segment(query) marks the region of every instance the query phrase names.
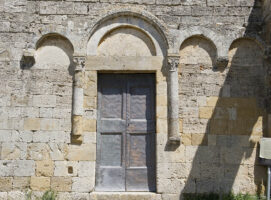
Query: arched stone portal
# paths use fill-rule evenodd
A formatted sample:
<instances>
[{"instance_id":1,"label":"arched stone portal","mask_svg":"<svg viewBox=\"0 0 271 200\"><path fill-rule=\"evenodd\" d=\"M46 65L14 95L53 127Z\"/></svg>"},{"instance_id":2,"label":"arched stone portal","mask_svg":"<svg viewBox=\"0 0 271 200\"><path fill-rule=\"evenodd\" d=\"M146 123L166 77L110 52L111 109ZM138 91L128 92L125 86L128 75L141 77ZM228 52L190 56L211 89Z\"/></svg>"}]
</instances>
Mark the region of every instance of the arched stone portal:
<instances>
[{"instance_id":1,"label":"arched stone portal","mask_svg":"<svg viewBox=\"0 0 271 200\"><path fill-rule=\"evenodd\" d=\"M137 138L145 141L153 149L153 153L160 154L165 150L158 148L155 144L159 145L166 137L172 142L179 142L178 94L178 74L177 76L178 57L170 58L168 63L167 48L167 41L158 26L137 14L119 13L121 14L105 20L101 20L91 33L89 41L87 45L87 57L75 56L75 63L81 67L76 68L74 90L74 100L82 103L73 102L75 106L74 110L78 110L82 111L73 116L73 135L82 135L86 119L85 113L92 110L98 113L98 117L92 120L97 120L97 133L96 190L105 191L125 191L121 185L122 180L117 181L115 185L118 188L109 188L99 176L106 177L109 172L111 176L121 177L122 172L110 171L106 172L100 168L100 164L104 162L103 157L102 145L111 146L110 152L117 156L118 148L114 150L112 142L119 143L116 139L118 133L112 128L113 136L105 141L112 143L105 145L102 139L105 125L101 118L104 117L101 110L107 106L98 107L108 98L111 99L108 103L116 100L118 96L114 89L109 92L114 98L102 93L101 84L101 77L106 77L102 74L107 73L107 76L116 77L115 82L120 82L116 85L125 85L127 80L128 85L135 84L140 90L136 89L138 98L145 92L147 96L140 100L138 99L134 102L144 102L146 99L146 105L153 105L153 111L144 112L139 106L137 111L141 113L147 123L139 125L135 125L144 119L138 119L133 122L130 118L126 130L134 129L138 126L138 130L134 131L141 134L154 133L154 140L151 139ZM127 170L127 174L132 174L125 182L129 185L126 185L127 191L160 191L159 184L156 189L155 179L156 163L155 154L151 157L155 162L151 164L145 163L147 172L143 170L140 174ZM134 156L138 159L136 163L145 158L143 151L136 155L136 145L133 150L124 155L130 155L130 159ZM122 103L127 104L134 99L125 100L126 96L132 96L132 90L124 94ZM138 139L132 140L132 132L129 136L130 140L121 138L122 143L126 140L129 147ZM119 104L121 103L117 102L107 112L116 111ZM129 182L135 174L137 178L138 183ZM154 84L153 89L143 89L149 87L146 83ZM140 81L133 84L129 78ZM171 66L170 70L166 70L169 62ZM150 112L154 117L148 118ZM114 85L114 80L109 86ZM131 118L132 114L126 115ZM144 175L140 178L139 174ZM143 148L151 148L147 146ZM116 162L113 160L111 164ZM151 79L155 80L153 83Z\"/></svg>"}]
</instances>

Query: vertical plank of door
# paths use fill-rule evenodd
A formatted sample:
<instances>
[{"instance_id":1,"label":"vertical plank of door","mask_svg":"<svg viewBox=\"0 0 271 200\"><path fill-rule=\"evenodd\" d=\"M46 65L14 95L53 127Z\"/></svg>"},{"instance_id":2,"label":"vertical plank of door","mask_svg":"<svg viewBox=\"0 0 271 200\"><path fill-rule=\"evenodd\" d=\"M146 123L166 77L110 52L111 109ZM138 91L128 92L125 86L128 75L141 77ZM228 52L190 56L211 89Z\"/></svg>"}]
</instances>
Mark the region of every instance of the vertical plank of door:
<instances>
[{"instance_id":1,"label":"vertical plank of door","mask_svg":"<svg viewBox=\"0 0 271 200\"><path fill-rule=\"evenodd\" d=\"M126 119L125 115L126 111L126 105L125 101L126 99L124 89L124 81L121 75L100 74L98 81L98 102L97 145L97 154L96 177L96 184L95 191L125 191L125 168L124 164L125 158L123 157L124 145L124 140L126 125Z\"/></svg>"},{"instance_id":2,"label":"vertical plank of door","mask_svg":"<svg viewBox=\"0 0 271 200\"><path fill-rule=\"evenodd\" d=\"M154 76L151 74L138 74L136 75L127 75L129 76L127 84L127 119L128 123L127 132L127 144L126 153L127 157L126 162L126 191L155 191L155 121L155 106L154 93L155 89Z\"/></svg>"}]
</instances>

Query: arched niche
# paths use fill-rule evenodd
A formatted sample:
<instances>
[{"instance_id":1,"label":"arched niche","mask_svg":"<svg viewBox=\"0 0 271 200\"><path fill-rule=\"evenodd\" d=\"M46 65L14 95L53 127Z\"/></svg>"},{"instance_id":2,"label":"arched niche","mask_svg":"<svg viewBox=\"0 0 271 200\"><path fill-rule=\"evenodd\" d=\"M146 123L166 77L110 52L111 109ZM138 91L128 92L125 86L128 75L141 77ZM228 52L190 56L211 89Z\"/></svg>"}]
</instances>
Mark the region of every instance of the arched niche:
<instances>
[{"instance_id":1,"label":"arched niche","mask_svg":"<svg viewBox=\"0 0 271 200\"><path fill-rule=\"evenodd\" d=\"M98 56L156 56L156 49L154 43L153 43L151 38L145 33L139 29L132 27L120 27L118 28L113 30L105 35L101 40L98 46L97 52Z\"/></svg>"},{"instance_id":2,"label":"arched niche","mask_svg":"<svg viewBox=\"0 0 271 200\"><path fill-rule=\"evenodd\" d=\"M217 56L217 51L216 47L212 41L205 37L196 35L197 36L192 36L188 38L181 44L180 51L180 65L205 65L205 67L211 68L215 64L215 60Z\"/></svg>"},{"instance_id":3,"label":"arched niche","mask_svg":"<svg viewBox=\"0 0 271 200\"><path fill-rule=\"evenodd\" d=\"M261 44L254 40L250 38L239 38L235 40L234 40L231 45L229 51L229 64L233 64L250 65L262 65L263 61L263 57L264 49Z\"/></svg>"},{"instance_id":4,"label":"arched niche","mask_svg":"<svg viewBox=\"0 0 271 200\"><path fill-rule=\"evenodd\" d=\"M108 19L104 21L93 30L87 45L87 55L92 56L99 55L98 51L99 47L103 42L105 38L109 39L108 36L113 36L117 37L121 35L125 35L128 36L124 39L130 38L133 41L137 41L136 38L138 39L143 46L147 45L151 52L152 56L160 56L165 57L167 53L167 41L165 40L165 36L161 35L160 31L158 31L156 27L148 21L138 16L130 15L120 15L120 16ZM144 56L149 56L148 54Z\"/></svg>"},{"instance_id":5,"label":"arched niche","mask_svg":"<svg viewBox=\"0 0 271 200\"><path fill-rule=\"evenodd\" d=\"M71 71L71 67L73 64L73 54L74 50L73 46L69 40L63 36L62 36L58 34L48 34L44 36L36 43L35 60L36 63L34 68L43 69L68 70Z\"/></svg>"},{"instance_id":6,"label":"arched niche","mask_svg":"<svg viewBox=\"0 0 271 200\"><path fill-rule=\"evenodd\" d=\"M248 38L239 38L234 41L231 45L229 51L229 62L228 66L229 70L225 83L230 86L231 90L231 97L248 97L255 98L259 105L264 104L265 90L265 83L266 69L264 68L263 57L264 51L262 46L256 41L252 39Z\"/></svg>"}]
</instances>

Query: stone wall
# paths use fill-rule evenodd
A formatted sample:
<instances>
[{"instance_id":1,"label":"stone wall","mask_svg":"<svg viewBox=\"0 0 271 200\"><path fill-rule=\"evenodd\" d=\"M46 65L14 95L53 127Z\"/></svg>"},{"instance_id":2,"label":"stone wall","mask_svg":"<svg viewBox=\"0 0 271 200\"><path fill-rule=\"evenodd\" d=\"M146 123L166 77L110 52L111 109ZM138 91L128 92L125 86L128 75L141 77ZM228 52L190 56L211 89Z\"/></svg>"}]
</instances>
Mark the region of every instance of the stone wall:
<instances>
[{"instance_id":1,"label":"stone wall","mask_svg":"<svg viewBox=\"0 0 271 200\"><path fill-rule=\"evenodd\" d=\"M24 199L27 191L32 189L32 196L41 196L44 191L51 189L58 191L58 199L152 199L177 200L184 193L226 192L230 191L255 194L265 192L265 168L258 164L258 142L261 137L268 135L268 94L269 80L266 76L270 62L264 59L266 45L262 40L269 41L267 36L261 36L262 9L268 7L268 1L240 0L101 0L70 0L62 1L0 0L0 112L0 199ZM151 71L156 73L157 181L157 193L95 193L96 130L97 108L97 74L99 70L134 71ZM181 144L174 146L167 143L168 104L167 91L167 58L170 54L179 58L178 74L179 84L179 120ZM73 89L76 65L74 56L86 57L86 65L81 78L84 93L83 114L72 119ZM99 56L108 56L108 58L88 57L94 55L95 33L113 23L125 23L130 23L131 27L115 29L100 40L97 50ZM123 51L127 46L116 46L121 38L135 45L129 45L128 51ZM71 134L75 122L79 124L81 134ZM142 17L141 24L136 21L137 15ZM125 56L128 58L116 59L117 56ZM138 31L138 27L147 32Z\"/></svg>"}]
</instances>

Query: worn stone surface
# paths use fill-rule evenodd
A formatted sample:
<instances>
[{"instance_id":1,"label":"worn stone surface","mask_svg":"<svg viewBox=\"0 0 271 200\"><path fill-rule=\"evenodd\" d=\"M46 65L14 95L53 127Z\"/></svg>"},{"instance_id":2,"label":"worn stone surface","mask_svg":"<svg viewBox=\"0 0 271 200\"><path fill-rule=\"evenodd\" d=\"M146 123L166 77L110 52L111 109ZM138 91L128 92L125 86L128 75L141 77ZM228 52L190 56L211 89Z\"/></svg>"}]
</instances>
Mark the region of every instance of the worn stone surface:
<instances>
[{"instance_id":1,"label":"worn stone surface","mask_svg":"<svg viewBox=\"0 0 271 200\"><path fill-rule=\"evenodd\" d=\"M11 191L12 189L12 184L13 178L9 177L2 177L4 178L0 178L0 190L1 192L6 191Z\"/></svg>"},{"instance_id":2,"label":"worn stone surface","mask_svg":"<svg viewBox=\"0 0 271 200\"><path fill-rule=\"evenodd\" d=\"M68 177L52 177L51 180L51 187L54 191L67 192L71 191L72 182L72 178Z\"/></svg>"},{"instance_id":3,"label":"worn stone surface","mask_svg":"<svg viewBox=\"0 0 271 200\"><path fill-rule=\"evenodd\" d=\"M13 190L21 190L19 191L26 190L28 187L29 189L30 183L30 177L14 177L13 182Z\"/></svg>"},{"instance_id":4,"label":"worn stone surface","mask_svg":"<svg viewBox=\"0 0 271 200\"><path fill-rule=\"evenodd\" d=\"M36 177L32 176L30 182L30 186L32 190L37 191L45 191L50 189L50 178L48 177Z\"/></svg>"},{"instance_id":5,"label":"worn stone surface","mask_svg":"<svg viewBox=\"0 0 271 200\"><path fill-rule=\"evenodd\" d=\"M53 175L54 169L54 162L50 160L43 160L41 161L36 161L36 176L42 176L49 177Z\"/></svg>"}]
</instances>

